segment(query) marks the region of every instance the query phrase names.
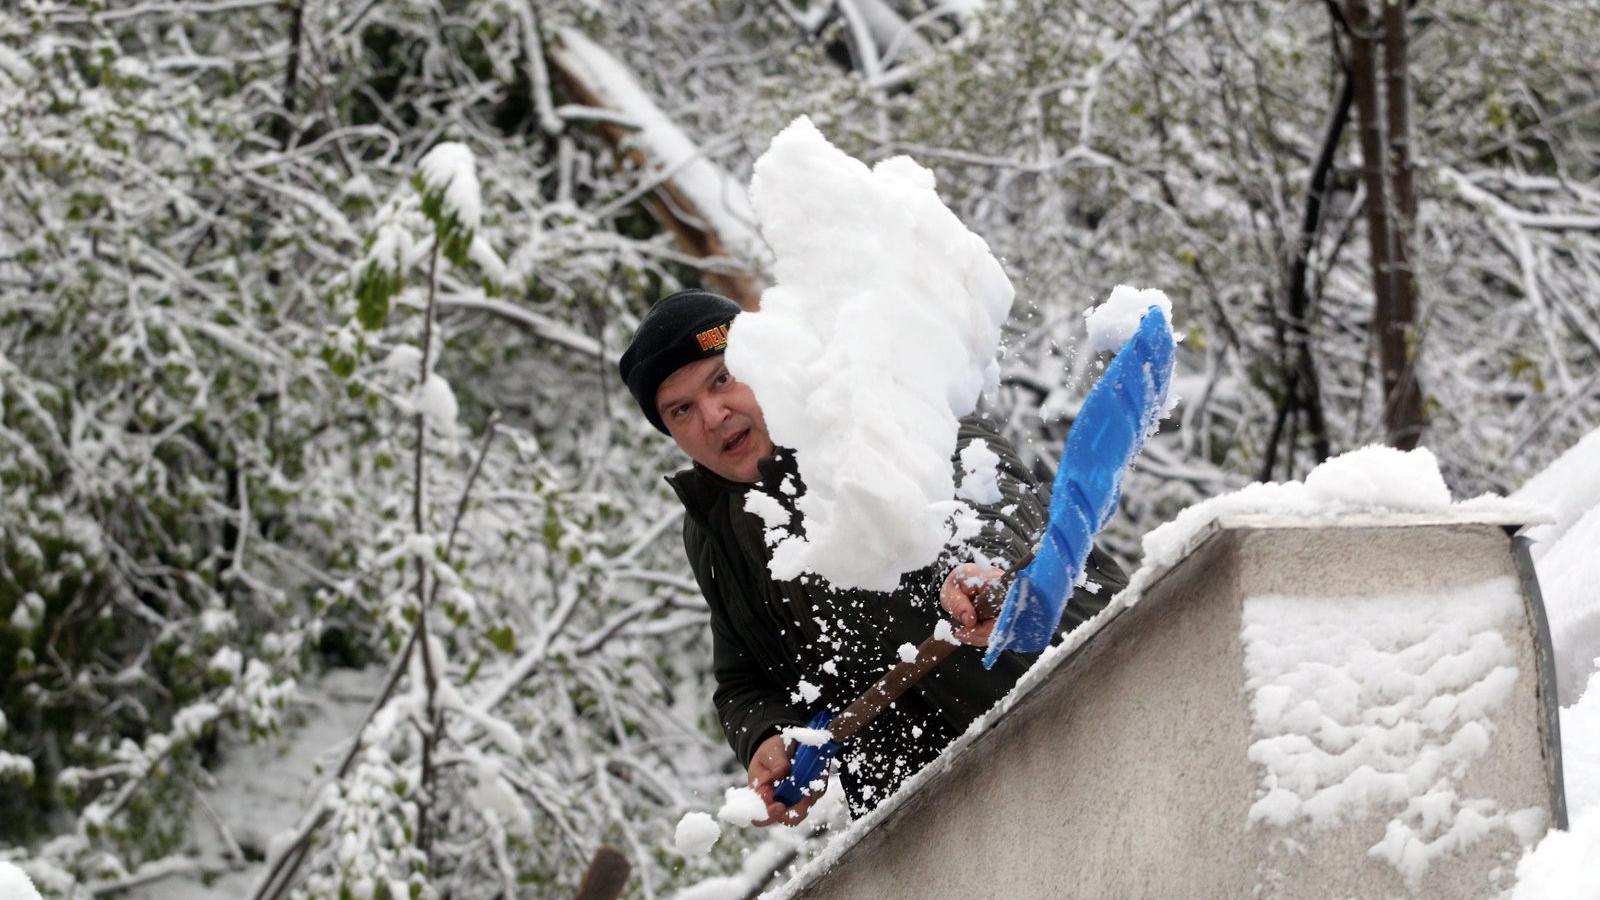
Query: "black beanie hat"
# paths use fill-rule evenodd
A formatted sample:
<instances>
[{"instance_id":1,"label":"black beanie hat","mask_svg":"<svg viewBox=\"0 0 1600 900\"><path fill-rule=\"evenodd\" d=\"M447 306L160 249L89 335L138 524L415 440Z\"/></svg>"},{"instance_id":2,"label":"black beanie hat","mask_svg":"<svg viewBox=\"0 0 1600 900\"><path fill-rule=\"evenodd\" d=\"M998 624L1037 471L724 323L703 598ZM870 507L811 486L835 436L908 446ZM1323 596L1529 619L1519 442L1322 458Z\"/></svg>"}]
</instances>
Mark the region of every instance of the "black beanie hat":
<instances>
[{"instance_id":1,"label":"black beanie hat","mask_svg":"<svg viewBox=\"0 0 1600 900\"><path fill-rule=\"evenodd\" d=\"M661 383L680 368L700 359L721 354L725 351L729 324L742 309L733 300L705 290L689 289L672 294L656 302L642 319L631 343L619 360L621 378L652 425L663 433L669 433L656 408L656 396Z\"/></svg>"}]
</instances>

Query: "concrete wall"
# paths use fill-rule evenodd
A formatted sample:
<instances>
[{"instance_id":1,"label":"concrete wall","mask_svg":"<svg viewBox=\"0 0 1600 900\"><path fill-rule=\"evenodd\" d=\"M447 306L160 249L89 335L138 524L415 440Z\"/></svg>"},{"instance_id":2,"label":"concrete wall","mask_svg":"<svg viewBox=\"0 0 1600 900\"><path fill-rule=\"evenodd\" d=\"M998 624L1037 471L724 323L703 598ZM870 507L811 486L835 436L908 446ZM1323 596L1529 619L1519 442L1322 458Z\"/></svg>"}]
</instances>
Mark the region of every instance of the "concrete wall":
<instances>
[{"instance_id":1,"label":"concrete wall","mask_svg":"<svg viewBox=\"0 0 1600 900\"><path fill-rule=\"evenodd\" d=\"M1541 691L1537 597L1526 597L1512 537L1499 524L1464 522L1399 526L1369 519L1317 525L1246 518L1219 523L1180 564L1146 584L1141 600L1111 619L978 736L952 751L947 767L897 796L865 824L831 865L812 865L783 893L807 898L1262 897L1492 896L1509 883L1521 845L1508 827L1496 827L1407 880L1394 864L1369 853L1402 806L1355 810L1339 826L1313 831L1309 823L1250 823L1250 808L1264 793L1265 767L1249 757L1254 731L1240 620L1246 598L1274 595L1325 606L1346 598L1405 593L1451 595L1493 578L1514 579L1525 602L1498 627L1518 670L1511 693L1492 715L1489 746L1450 782L1464 798L1478 798L1486 810L1541 810L1532 819L1538 833L1559 812L1559 773Z\"/></svg>"}]
</instances>

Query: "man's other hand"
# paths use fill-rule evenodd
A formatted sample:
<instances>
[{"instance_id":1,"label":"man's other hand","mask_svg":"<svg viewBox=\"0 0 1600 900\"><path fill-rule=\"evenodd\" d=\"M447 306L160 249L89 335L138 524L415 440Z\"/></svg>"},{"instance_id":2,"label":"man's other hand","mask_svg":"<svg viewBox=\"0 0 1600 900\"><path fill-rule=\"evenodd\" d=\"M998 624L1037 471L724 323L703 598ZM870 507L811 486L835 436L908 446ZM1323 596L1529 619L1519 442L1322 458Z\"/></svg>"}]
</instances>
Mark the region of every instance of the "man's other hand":
<instances>
[{"instance_id":1,"label":"man's other hand","mask_svg":"<svg viewBox=\"0 0 1600 900\"><path fill-rule=\"evenodd\" d=\"M820 779L825 783L819 789L809 790L800 802L791 807L786 807L774 798L776 784L791 773L790 760L785 739L780 735L773 735L760 744L752 758L748 771L748 782L766 804L768 816L765 820L753 822L756 827L766 827L780 822L792 826L804 820L811 806L825 792L826 772Z\"/></svg>"},{"instance_id":2,"label":"man's other hand","mask_svg":"<svg viewBox=\"0 0 1600 900\"><path fill-rule=\"evenodd\" d=\"M978 620L974 599L985 586L1003 576L1004 572L998 568L968 562L954 567L947 576L940 590L940 605L957 627L953 631L953 637L965 644L986 648L997 619Z\"/></svg>"}]
</instances>

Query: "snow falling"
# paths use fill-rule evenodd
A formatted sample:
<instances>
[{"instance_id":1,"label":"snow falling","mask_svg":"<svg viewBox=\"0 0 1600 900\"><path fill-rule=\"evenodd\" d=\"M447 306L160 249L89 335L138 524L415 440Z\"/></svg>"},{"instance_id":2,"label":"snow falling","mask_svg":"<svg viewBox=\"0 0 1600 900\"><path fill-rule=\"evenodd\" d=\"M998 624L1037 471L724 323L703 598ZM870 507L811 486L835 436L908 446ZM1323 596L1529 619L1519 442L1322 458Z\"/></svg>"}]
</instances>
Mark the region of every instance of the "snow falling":
<instances>
[{"instance_id":1,"label":"snow falling","mask_svg":"<svg viewBox=\"0 0 1600 900\"><path fill-rule=\"evenodd\" d=\"M808 119L801 118L779 133L755 166L750 190L762 232L774 250L777 284L763 293L761 311L738 316L729 334L728 368L755 391L774 441L794 450L807 491L798 501L806 532L778 539L771 561L773 576L783 580L813 571L837 587L893 590L903 574L931 563L950 538L954 490L949 461L956 448L957 418L973 411L984 388L997 383L999 333L1012 305L1013 287L983 240L964 226L936 194L933 173L908 157L894 157L869 168L831 145Z\"/></svg>"}]
</instances>

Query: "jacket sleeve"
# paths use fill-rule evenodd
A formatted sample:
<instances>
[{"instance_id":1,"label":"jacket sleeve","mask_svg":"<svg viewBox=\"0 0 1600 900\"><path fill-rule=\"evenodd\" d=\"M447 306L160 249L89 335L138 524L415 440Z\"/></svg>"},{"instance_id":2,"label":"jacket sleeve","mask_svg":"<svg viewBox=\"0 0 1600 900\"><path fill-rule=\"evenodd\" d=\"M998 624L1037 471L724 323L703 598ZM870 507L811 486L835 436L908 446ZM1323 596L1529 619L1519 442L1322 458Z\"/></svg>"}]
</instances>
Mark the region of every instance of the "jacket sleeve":
<instances>
[{"instance_id":1,"label":"jacket sleeve","mask_svg":"<svg viewBox=\"0 0 1600 900\"><path fill-rule=\"evenodd\" d=\"M763 668L732 626L727 603L716 575L711 542L692 520L686 519L684 534L685 549L698 584L710 608L713 646L713 675L717 683L712 699L730 747L741 765L747 768L757 747L784 726L803 725L806 721L803 710L789 701L786 691Z\"/></svg>"},{"instance_id":2,"label":"jacket sleeve","mask_svg":"<svg viewBox=\"0 0 1600 900\"><path fill-rule=\"evenodd\" d=\"M971 503L983 523L980 533L969 541L970 545L988 555L1014 562L1035 547L1047 524L1050 493L1049 486L1040 485L1020 459L1014 447L983 417L976 414L961 419L955 468L958 485L963 471L958 455L973 441L981 439L999 458L995 471L1002 500L992 504ZM1087 583L1077 589L1064 610L1057 634L1064 634L1103 610L1110 599L1127 584L1127 576L1111 556L1095 545L1086 563Z\"/></svg>"}]
</instances>

